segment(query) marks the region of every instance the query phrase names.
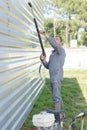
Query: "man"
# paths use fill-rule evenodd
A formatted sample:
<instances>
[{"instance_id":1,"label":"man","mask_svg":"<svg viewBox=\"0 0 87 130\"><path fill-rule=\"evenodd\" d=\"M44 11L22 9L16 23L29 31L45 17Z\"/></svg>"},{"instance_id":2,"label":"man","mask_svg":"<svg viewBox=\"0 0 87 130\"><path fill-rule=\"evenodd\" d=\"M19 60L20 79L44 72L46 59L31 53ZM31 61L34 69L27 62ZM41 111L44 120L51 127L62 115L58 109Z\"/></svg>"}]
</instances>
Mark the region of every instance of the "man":
<instances>
[{"instance_id":1,"label":"man","mask_svg":"<svg viewBox=\"0 0 87 130\"><path fill-rule=\"evenodd\" d=\"M46 60L46 56L41 55L41 60L44 66L48 69L49 69L50 76L50 80L52 91L53 98L55 109L56 110L57 110L64 109L62 108L63 104L63 103L61 95L61 83L63 79L63 68L65 57L66 55L64 50L62 46L60 45L62 45L62 41L61 37L57 36L55 38L49 37L47 33L43 30L41 30L40 33L41 34L46 38L54 49L52 52L52 55L51 53L48 63Z\"/></svg>"}]
</instances>

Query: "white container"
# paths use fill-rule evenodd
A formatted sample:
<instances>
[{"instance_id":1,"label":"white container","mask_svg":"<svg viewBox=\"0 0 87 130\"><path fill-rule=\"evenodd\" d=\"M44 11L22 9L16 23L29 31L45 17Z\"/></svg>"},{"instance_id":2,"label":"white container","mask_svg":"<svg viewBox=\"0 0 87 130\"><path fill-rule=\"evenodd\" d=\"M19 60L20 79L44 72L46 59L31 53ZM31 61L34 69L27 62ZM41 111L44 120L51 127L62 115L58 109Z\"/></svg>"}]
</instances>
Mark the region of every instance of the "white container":
<instances>
[{"instance_id":1,"label":"white container","mask_svg":"<svg viewBox=\"0 0 87 130\"><path fill-rule=\"evenodd\" d=\"M33 115L33 120L32 121L34 126L39 127L48 127L52 126L55 121L55 119L54 114L48 113L42 113L44 114L39 114Z\"/></svg>"}]
</instances>

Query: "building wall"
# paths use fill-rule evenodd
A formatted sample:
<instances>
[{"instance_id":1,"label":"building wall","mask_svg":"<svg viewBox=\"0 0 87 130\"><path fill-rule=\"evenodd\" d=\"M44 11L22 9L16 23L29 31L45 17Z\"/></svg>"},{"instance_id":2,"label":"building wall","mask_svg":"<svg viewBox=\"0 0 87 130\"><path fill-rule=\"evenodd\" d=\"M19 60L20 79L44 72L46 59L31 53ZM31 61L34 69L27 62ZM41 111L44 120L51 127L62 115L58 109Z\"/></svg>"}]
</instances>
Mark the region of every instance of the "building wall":
<instances>
[{"instance_id":1,"label":"building wall","mask_svg":"<svg viewBox=\"0 0 87 130\"><path fill-rule=\"evenodd\" d=\"M41 92L45 82L44 75L44 70L42 67L41 71L41 75L40 77L39 71L40 61L39 57L41 53L40 43L39 42L36 30L34 25L32 13L27 0L0 0L0 130L19 130L30 112L35 102L39 96ZM38 23L39 29L42 29L44 20L43 17L43 10L44 4L43 0L31 0L33 6L35 11L34 13Z\"/></svg>"},{"instance_id":2,"label":"building wall","mask_svg":"<svg viewBox=\"0 0 87 130\"><path fill-rule=\"evenodd\" d=\"M77 69L82 70L87 70L87 57L86 59L87 55L87 47L82 47L84 48L75 48L65 49L66 53L66 57L64 67L65 71L67 68L68 70L70 69L74 70L72 69L79 70Z\"/></svg>"}]
</instances>

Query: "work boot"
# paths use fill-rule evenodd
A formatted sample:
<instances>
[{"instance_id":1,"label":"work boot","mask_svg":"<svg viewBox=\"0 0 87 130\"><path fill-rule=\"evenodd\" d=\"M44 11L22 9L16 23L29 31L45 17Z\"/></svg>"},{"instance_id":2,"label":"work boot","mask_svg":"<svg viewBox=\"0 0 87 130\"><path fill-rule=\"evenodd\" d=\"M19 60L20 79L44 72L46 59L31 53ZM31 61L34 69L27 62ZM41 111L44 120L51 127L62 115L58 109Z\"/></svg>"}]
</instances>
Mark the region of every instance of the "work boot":
<instances>
[{"instance_id":1,"label":"work boot","mask_svg":"<svg viewBox=\"0 0 87 130\"><path fill-rule=\"evenodd\" d=\"M61 102L55 102L55 110L64 110L64 106L63 101ZM65 113L61 113L60 116L60 120L65 120L66 118L66 117Z\"/></svg>"},{"instance_id":2,"label":"work boot","mask_svg":"<svg viewBox=\"0 0 87 130\"><path fill-rule=\"evenodd\" d=\"M62 100L61 103L61 109L64 109L64 104Z\"/></svg>"},{"instance_id":3,"label":"work boot","mask_svg":"<svg viewBox=\"0 0 87 130\"><path fill-rule=\"evenodd\" d=\"M61 110L61 103L59 102L55 102L55 110Z\"/></svg>"},{"instance_id":4,"label":"work boot","mask_svg":"<svg viewBox=\"0 0 87 130\"><path fill-rule=\"evenodd\" d=\"M61 119L64 120L66 119L66 114L64 113L61 114ZM61 103L61 109L64 110L64 104L62 100Z\"/></svg>"},{"instance_id":5,"label":"work boot","mask_svg":"<svg viewBox=\"0 0 87 130\"><path fill-rule=\"evenodd\" d=\"M64 109L64 105L63 101L59 102L55 102L55 110L61 110L62 109L63 110Z\"/></svg>"}]
</instances>

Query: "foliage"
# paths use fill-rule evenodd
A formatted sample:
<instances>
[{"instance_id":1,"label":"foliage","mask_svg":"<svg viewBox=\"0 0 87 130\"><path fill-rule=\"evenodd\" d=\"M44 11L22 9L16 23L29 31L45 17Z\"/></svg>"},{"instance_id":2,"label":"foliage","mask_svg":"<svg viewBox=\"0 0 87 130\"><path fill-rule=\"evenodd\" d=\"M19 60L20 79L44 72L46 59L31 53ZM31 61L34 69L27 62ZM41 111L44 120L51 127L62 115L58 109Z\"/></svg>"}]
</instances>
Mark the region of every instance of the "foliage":
<instances>
[{"instance_id":1,"label":"foliage","mask_svg":"<svg viewBox=\"0 0 87 130\"><path fill-rule=\"evenodd\" d=\"M87 32L87 12L86 14L87 10L87 1L85 0L76 0L78 1L74 0L53 0L53 6L56 8L55 13L57 13L58 17L60 15L62 17L63 21L63 25L66 25L63 28L59 27L59 21L61 24L61 19L58 19L57 21L56 28L59 28L57 29L56 30L57 33L62 32L63 29L63 34L62 36L67 38L63 38L66 39L66 43L69 44L70 40L74 38L78 39L79 32L80 28L84 28L84 32ZM86 35L84 35L85 37L86 37ZM51 4L52 6L52 1ZM85 38L83 38L85 39L87 38Z\"/></svg>"},{"instance_id":2,"label":"foliage","mask_svg":"<svg viewBox=\"0 0 87 130\"><path fill-rule=\"evenodd\" d=\"M53 19L49 18L51 19L46 19L44 23L44 25L45 29L49 36L53 36L54 35L53 32ZM45 47L51 47L51 46L45 38Z\"/></svg>"},{"instance_id":3,"label":"foliage","mask_svg":"<svg viewBox=\"0 0 87 130\"><path fill-rule=\"evenodd\" d=\"M83 32L81 37L81 41L83 44L83 45L87 46L87 32Z\"/></svg>"},{"instance_id":4,"label":"foliage","mask_svg":"<svg viewBox=\"0 0 87 130\"><path fill-rule=\"evenodd\" d=\"M49 18L50 19L46 19L44 23L45 29L49 34L51 36L55 35L53 33L53 19Z\"/></svg>"},{"instance_id":5,"label":"foliage","mask_svg":"<svg viewBox=\"0 0 87 130\"><path fill-rule=\"evenodd\" d=\"M56 35L62 36L63 42L64 44L65 40L65 26L63 21L61 20L62 21L58 21L56 18L55 25ZM46 32L50 35L49 36L55 37L54 36L54 30L53 25L54 27L53 23L54 25L54 19L48 18L47 20L46 18L44 24ZM45 47L50 47L49 43L46 41L45 42Z\"/></svg>"}]
</instances>

